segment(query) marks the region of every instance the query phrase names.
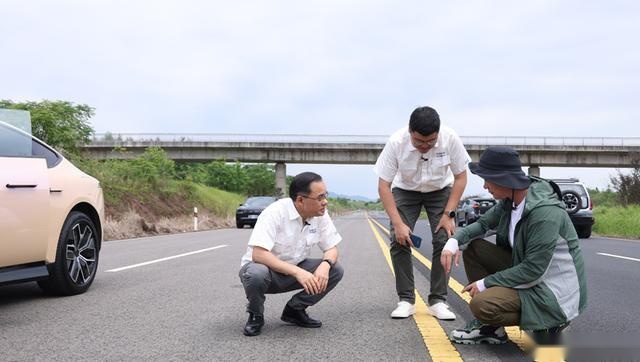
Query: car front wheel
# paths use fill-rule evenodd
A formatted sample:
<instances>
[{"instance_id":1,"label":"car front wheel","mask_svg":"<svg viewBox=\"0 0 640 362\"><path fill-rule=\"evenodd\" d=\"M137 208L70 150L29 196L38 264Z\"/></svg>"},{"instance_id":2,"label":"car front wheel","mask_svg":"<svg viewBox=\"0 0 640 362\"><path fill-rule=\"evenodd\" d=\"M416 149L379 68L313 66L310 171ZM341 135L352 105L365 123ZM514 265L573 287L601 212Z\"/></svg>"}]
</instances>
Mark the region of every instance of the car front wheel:
<instances>
[{"instance_id":1,"label":"car front wheel","mask_svg":"<svg viewBox=\"0 0 640 362\"><path fill-rule=\"evenodd\" d=\"M57 295L73 295L85 292L91 285L96 275L99 256L99 236L93 222L88 216L81 212L74 211L69 214L63 226L58 242L55 263L48 265L50 277L37 283L46 293Z\"/></svg>"}]
</instances>

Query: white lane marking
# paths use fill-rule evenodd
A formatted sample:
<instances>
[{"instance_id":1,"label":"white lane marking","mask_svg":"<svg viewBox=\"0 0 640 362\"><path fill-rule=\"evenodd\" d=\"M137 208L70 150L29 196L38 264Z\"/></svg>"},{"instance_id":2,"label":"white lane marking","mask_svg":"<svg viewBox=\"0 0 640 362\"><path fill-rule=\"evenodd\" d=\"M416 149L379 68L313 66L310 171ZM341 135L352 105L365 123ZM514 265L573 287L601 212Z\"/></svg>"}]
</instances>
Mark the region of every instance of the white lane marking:
<instances>
[{"instance_id":1,"label":"white lane marking","mask_svg":"<svg viewBox=\"0 0 640 362\"><path fill-rule=\"evenodd\" d=\"M198 250L190 252L172 256L140 263L123 267L108 270L105 272L117 272L138 267L156 263L182 257L200 253L229 246L227 245L219 245L219 246Z\"/></svg>"},{"instance_id":2,"label":"white lane marking","mask_svg":"<svg viewBox=\"0 0 640 362\"><path fill-rule=\"evenodd\" d=\"M607 256L617 258L634 261L639 262L640 262L640 259L628 257L611 254L605 253L596 253L599 255Z\"/></svg>"}]
</instances>

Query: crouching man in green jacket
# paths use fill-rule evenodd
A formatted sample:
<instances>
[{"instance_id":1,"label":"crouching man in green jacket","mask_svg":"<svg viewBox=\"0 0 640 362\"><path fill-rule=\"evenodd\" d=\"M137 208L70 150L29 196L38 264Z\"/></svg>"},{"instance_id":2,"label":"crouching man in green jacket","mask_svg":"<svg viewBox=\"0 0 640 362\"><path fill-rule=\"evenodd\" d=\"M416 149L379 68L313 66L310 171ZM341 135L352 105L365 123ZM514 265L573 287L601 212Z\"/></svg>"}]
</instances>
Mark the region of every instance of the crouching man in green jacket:
<instances>
[{"instance_id":1,"label":"crouching man in green jacket","mask_svg":"<svg viewBox=\"0 0 640 362\"><path fill-rule=\"evenodd\" d=\"M471 172L483 178L485 187L499 202L475 223L458 230L447 242L441 255L441 263L446 272L450 272L452 263L458 265L460 250L464 249L464 264L469 283L463 290L471 294L470 308L475 318L465 328L453 330L449 338L456 343L471 344L487 343L494 344L506 343L507 338L503 326L518 326L522 329L534 331L534 336L544 336L545 340L537 343L557 343L561 330L585 308L587 299L584 263L576 232L565 209L564 203L559 199L559 188L545 179L529 177L523 172L518 154L513 148L502 146L491 146L484 151L479 162L468 164Z\"/></svg>"}]
</instances>

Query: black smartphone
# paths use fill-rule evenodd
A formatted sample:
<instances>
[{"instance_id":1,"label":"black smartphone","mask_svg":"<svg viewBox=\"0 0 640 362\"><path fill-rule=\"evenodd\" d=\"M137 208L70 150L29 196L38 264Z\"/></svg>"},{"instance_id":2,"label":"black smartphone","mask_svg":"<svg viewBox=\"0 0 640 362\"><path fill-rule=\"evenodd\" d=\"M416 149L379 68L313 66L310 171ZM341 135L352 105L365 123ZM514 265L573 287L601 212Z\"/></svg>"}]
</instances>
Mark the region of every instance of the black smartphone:
<instances>
[{"instance_id":1,"label":"black smartphone","mask_svg":"<svg viewBox=\"0 0 640 362\"><path fill-rule=\"evenodd\" d=\"M414 246L414 247L419 248L421 244L421 240L422 240L419 236L412 234L410 234L410 237L411 241Z\"/></svg>"}]
</instances>

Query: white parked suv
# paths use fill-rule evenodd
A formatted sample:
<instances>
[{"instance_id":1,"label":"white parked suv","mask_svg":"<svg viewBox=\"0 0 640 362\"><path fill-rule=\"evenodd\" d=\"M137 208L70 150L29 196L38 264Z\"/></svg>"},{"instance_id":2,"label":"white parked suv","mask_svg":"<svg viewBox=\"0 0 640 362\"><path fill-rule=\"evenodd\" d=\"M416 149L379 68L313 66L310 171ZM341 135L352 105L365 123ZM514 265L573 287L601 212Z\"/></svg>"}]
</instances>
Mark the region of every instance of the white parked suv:
<instances>
[{"instance_id":1,"label":"white parked suv","mask_svg":"<svg viewBox=\"0 0 640 362\"><path fill-rule=\"evenodd\" d=\"M593 213L593 203L590 197L587 189L584 184L574 177L569 179L552 179L560 188L562 199L565 203L566 209L577 232L579 238L590 238L592 231L592 225L596 222Z\"/></svg>"},{"instance_id":2,"label":"white parked suv","mask_svg":"<svg viewBox=\"0 0 640 362\"><path fill-rule=\"evenodd\" d=\"M0 285L28 281L37 281L40 287L48 293L60 295L71 295L85 292L92 283L96 275L102 238L102 221L104 217L104 205L102 189L96 179L82 172L61 155L43 142L27 133L0 120Z\"/></svg>"}]
</instances>

